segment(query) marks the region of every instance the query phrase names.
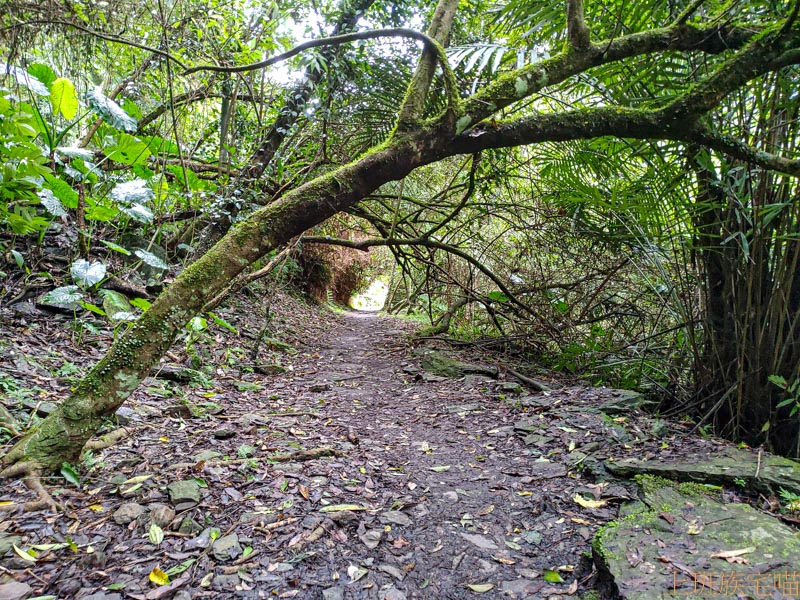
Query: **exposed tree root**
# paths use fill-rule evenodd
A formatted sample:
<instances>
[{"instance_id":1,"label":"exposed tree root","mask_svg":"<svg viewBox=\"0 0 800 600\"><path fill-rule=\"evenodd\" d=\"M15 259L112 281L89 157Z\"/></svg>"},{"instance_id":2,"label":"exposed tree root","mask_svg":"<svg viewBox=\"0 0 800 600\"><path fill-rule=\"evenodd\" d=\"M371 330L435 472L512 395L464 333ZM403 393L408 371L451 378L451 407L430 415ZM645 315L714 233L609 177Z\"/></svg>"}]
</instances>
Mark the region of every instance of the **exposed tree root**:
<instances>
[{"instance_id":1,"label":"exposed tree root","mask_svg":"<svg viewBox=\"0 0 800 600\"><path fill-rule=\"evenodd\" d=\"M131 436L133 430L129 428L119 428L101 436L97 439L88 441L84 447L84 450L100 450L108 448Z\"/></svg>"},{"instance_id":2,"label":"exposed tree root","mask_svg":"<svg viewBox=\"0 0 800 600\"><path fill-rule=\"evenodd\" d=\"M14 512L18 510L27 512L48 509L57 512L62 508L45 489L41 483L40 466L37 462L29 461L14 464L0 471L0 480L5 479L19 477L23 477L23 482L27 488L37 494L37 499L22 504L12 503L13 504L0 505L0 512Z\"/></svg>"}]
</instances>

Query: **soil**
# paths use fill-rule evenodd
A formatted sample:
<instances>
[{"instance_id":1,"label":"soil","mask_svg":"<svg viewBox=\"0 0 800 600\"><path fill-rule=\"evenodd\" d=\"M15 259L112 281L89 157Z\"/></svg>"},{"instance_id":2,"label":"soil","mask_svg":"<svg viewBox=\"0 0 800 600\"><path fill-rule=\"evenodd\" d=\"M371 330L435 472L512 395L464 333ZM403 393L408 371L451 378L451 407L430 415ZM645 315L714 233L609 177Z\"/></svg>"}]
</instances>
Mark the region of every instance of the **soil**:
<instances>
[{"instance_id":1,"label":"soil","mask_svg":"<svg viewBox=\"0 0 800 600\"><path fill-rule=\"evenodd\" d=\"M472 374L458 379L433 376L420 369L421 355L432 347L411 343L412 323L369 313L335 314L280 295L267 314L255 302L217 315L239 328L239 336L216 325L199 340L170 355L171 366L185 370L193 355L199 369L188 384L150 377L118 414L130 437L74 466L81 479L72 485L60 478L46 482L64 512L7 513L0 526L0 566L36 595L58 598L294 598L355 599L558 598L581 595L595 586L590 541L601 526L617 516L618 503L635 495L635 485L603 482L603 458L670 454L675 431L642 415L613 420L596 409L616 393L602 388L566 387L550 392L523 394L501 374L500 381ZM112 334L75 336L71 319L49 316L44 321L4 312L2 380L16 401L38 409L64 394L85 366L65 367L98 359ZM255 364L247 359L266 314L289 348L270 338L262 341ZM32 497L19 481L4 483L0 500L21 502ZM487 362L488 357L447 352L458 359ZM706 442L686 439L684 448ZM647 432L659 426L661 439Z\"/></svg>"}]
</instances>

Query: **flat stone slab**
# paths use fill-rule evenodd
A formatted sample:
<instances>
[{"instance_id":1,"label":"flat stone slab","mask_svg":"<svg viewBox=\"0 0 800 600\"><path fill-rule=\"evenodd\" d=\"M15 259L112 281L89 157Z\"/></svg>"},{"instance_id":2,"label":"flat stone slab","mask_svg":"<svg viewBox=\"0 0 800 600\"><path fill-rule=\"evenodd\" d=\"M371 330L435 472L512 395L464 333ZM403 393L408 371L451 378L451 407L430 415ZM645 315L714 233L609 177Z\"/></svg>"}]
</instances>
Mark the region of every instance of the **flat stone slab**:
<instances>
[{"instance_id":1,"label":"flat stone slab","mask_svg":"<svg viewBox=\"0 0 800 600\"><path fill-rule=\"evenodd\" d=\"M770 515L759 512L746 504L723 504L700 493L692 493L692 485L676 485L646 491L644 501L623 505L626 516L607 525L598 532L593 544L593 554L599 570L603 573L611 595L625 599L645 600L671 598L700 598L773 597L773 586L786 586L780 598L797 597L797 563L800 556L800 538L795 531Z\"/></svg>"},{"instance_id":2,"label":"flat stone slab","mask_svg":"<svg viewBox=\"0 0 800 600\"><path fill-rule=\"evenodd\" d=\"M650 474L676 481L684 481L731 486L740 485L742 481L753 490L766 494L778 494L781 488L800 495L800 463L784 458L766 454L759 455L752 451L734 448L721 448L713 455L687 455L678 460L661 460L656 458L648 460L628 459L605 462L606 468L615 475L623 477L632 477L638 474Z\"/></svg>"}]
</instances>

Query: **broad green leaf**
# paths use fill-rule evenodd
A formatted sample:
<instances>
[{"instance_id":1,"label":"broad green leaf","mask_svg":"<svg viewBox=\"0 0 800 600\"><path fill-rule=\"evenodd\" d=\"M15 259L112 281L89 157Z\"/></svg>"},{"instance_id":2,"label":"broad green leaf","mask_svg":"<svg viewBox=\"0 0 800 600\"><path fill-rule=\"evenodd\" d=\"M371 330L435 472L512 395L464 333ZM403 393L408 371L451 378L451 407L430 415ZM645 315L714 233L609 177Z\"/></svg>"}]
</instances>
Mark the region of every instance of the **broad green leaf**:
<instances>
[{"instance_id":1,"label":"broad green leaf","mask_svg":"<svg viewBox=\"0 0 800 600\"><path fill-rule=\"evenodd\" d=\"M63 117L69 121L76 117L78 109L78 100L73 82L66 78L59 78L54 81L50 89L50 97L52 105L57 112L60 112Z\"/></svg>"},{"instance_id":2,"label":"broad green leaf","mask_svg":"<svg viewBox=\"0 0 800 600\"><path fill-rule=\"evenodd\" d=\"M106 316L106 312L99 307L93 304L88 302L83 301L79 303L83 308L101 316Z\"/></svg>"},{"instance_id":3,"label":"broad green leaf","mask_svg":"<svg viewBox=\"0 0 800 600\"><path fill-rule=\"evenodd\" d=\"M208 326L207 320L201 316L196 316L191 319L187 325L187 327L189 330L197 332L204 331Z\"/></svg>"},{"instance_id":4,"label":"broad green leaf","mask_svg":"<svg viewBox=\"0 0 800 600\"><path fill-rule=\"evenodd\" d=\"M132 204L142 204L151 201L155 195L154 191L147 185L147 182L141 179L136 179L116 185L111 192L112 199L119 203Z\"/></svg>"},{"instance_id":5,"label":"broad green leaf","mask_svg":"<svg viewBox=\"0 0 800 600\"><path fill-rule=\"evenodd\" d=\"M143 311L148 310L152 303L147 300L143 298L134 298L129 301L131 305Z\"/></svg>"},{"instance_id":6,"label":"broad green leaf","mask_svg":"<svg viewBox=\"0 0 800 600\"><path fill-rule=\"evenodd\" d=\"M39 191L38 195L39 195L42 205L46 208L49 213L55 217L67 216L67 213L62 204L51 190L46 188Z\"/></svg>"},{"instance_id":7,"label":"broad green leaf","mask_svg":"<svg viewBox=\"0 0 800 600\"><path fill-rule=\"evenodd\" d=\"M504 303L509 301L509 297L504 293L500 291L492 291L487 294L487 297L491 300L495 302Z\"/></svg>"},{"instance_id":8,"label":"broad green leaf","mask_svg":"<svg viewBox=\"0 0 800 600\"><path fill-rule=\"evenodd\" d=\"M105 96L98 87L87 92L86 96L87 102L93 111L94 110L102 120L117 129L131 133L135 132L138 127L138 122L121 108L115 101Z\"/></svg>"},{"instance_id":9,"label":"broad green leaf","mask_svg":"<svg viewBox=\"0 0 800 600\"><path fill-rule=\"evenodd\" d=\"M169 265L156 255L141 249L138 249L133 253L138 257L144 262L149 265L156 268L166 270L169 268Z\"/></svg>"},{"instance_id":10,"label":"broad green leaf","mask_svg":"<svg viewBox=\"0 0 800 600\"><path fill-rule=\"evenodd\" d=\"M120 210L135 220L142 223L151 223L154 217L152 212L148 207L138 204L134 204L129 206L120 206Z\"/></svg>"},{"instance_id":11,"label":"broad green leaf","mask_svg":"<svg viewBox=\"0 0 800 600\"><path fill-rule=\"evenodd\" d=\"M117 320L117 315L121 313L131 314L131 307L126 297L120 293L113 290L101 290L100 292L103 297L103 308L108 317Z\"/></svg>"},{"instance_id":12,"label":"broad green leaf","mask_svg":"<svg viewBox=\"0 0 800 600\"><path fill-rule=\"evenodd\" d=\"M543 576L544 580L550 583L563 583L564 581L558 572L554 570L550 569L544 569Z\"/></svg>"},{"instance_id":13,"label":"broad green leaf","mask_svg":"<svg viewBox=\"0 0 800 600\"><path fill-rule=\"evenodd\" d=\"M117 137L116 143L103 148L103 151L109 159L127 165L135 165L144 163L151 154L147 145L133 136L126 133L120 133Z\"/></svg>"},{"instance_id":14,"label":"broad green leaf","mask_svg":"<svg viewBox=\"0 0 800 600\"><path fill-rule=\"evenodd\" d=\"M172 141L156 136L146 136L141 138L148 146L153 154L167 154L179 156L181 152L180 147Z\"/></svg>"},{"instance_id":15,"label":"broad green leaf","mask_svg":"<svg viewBox=\"0 0 800 600\"><path fill-rule=\"evenodd\" d=\"M32 562L36 562L36 558L31 554L21 549L13 543L12 545L13 549L16 554L20 558L24 561L34 563Z\"/></svg>"},{"instance_id":16,"label":"broad green leaf","mask_svg":"<svg viewBox=\"0 0 800 600\"><path fill-rule=\"evenodd\" d=\"M50 88L55 80L57 79L57 75L50 66L40 63L29 64L26 71L32 76L42 82L46 87Z\"/></svg>"},{"instance_id":17,"label":"broad green leaf","mask_svg":"<svg viewBox=\"0 0 800 600\"><path fill-rule=\"evenodd\" d=\"M73 158L79 158L87 161L91 161L95 158L95 154L91 151L84 148L68 146L66 147L60 146L55 149L57 154Z\"/></svg>"},{"instance_id":18,"label":"broad green leaf","mask_svg":"<svg viewBox=\"0 0 800 600\"><path fill-rule=\"evenodd\" d=\"M106 267L102 262L96 261L91 263L87 260L83 259L79 259L73 263L70 269L71 274L76 283L83 287L90 287L102 281L106 274Z\"/></svg>"},{"instance_id":19,"label":"broad green leaf","mask_svg":"<svg viewBox=\"0 0 800 600\"><path fill-rule=\"evenodd\" d=\"M76 191L64 180L52 175L45 176L46 186L65 208L74 209L78 206L79 197Z\"/></svg>"},{"instance_id":20,"label":"broad green leaf","mask_svg":"<svg viewBox=\"0 0 800 600\"><path fill-rule=\"evenodd\" d=\"M168 576L173 577L185 571L194 564L198 560L195 558L190 558L175 566L167 570L166 573Z\"/></svg>"},{"instance_id":21,"label":"broad green leaf","mask_svg":"<svg viewBox=\"0 0 800 600\"><path fill-rule=\"evenodd\" d=\"M101 239L101 243L108 247L108 248L112 250L120 253L127 256L131 256L131 252L125 248L115 243Z\"/></svg>"},{"instance_id":22,"label":"broad green leaf","mask_svg":"<svg viewBox=\"0 0 800 600\"><path fill-rule=\"evenodd\" d=\"M209 312L208 315L216 324L221 326L227 329L233 333L238 335L240 333L237 329L222 318L212 312Z\"/></svg>"},{"instance_id":23,"label":"broad green leaf","mask_svg":"<svg viewBox=\"0 0 800 600\"><path fill-rule=\"evenodd\" d=\"M0 65L0 75L12 75L16 78L17 83L25 87L35 94L42 96L48 96L50 92L46 85L41 81L24 70L15 66L9 65L4 61Z\"/></svg>"},{"instance_id":24,"label":"broad green leaf","mask_svg":"<svg viewBox=\"0 0 800 600\"><path fill-rule=\"evenodd\" d=\"M164 532L162 528L155 523L151 523L148 533L148 538L151 543L157 546L163 541L164 537Z\"/></svg>"},{"instance_id":25,"label":"broad green leaf","mask_svg":"<svg viewBox=\"0 0 800 600\"><path fill-rule=\"evenodd\" d=\"M11 252L16 264L17 264L18 268L22 269L23 268L25 263L23 255L18 251L12 248Z\"/></svg>"},{"instance_id":26,"label":"broad green leaf","mask_svg":"<svg viewBox=\"0 0 800 600\"><path fill-rule=\"evenodd\" d=\"M73 466L66 462L63 462L60 471L61 473L68 482L76 486L80 486L80 478Z\"/></svg>"},{"instance_id":27,"label":"broad green leaf","mask_svg":"<svg viewBox=\"0 0 800 600\"><path fill-rule=\"evenodd\" d=\"M83 297L83 294L77 290L79 290L78 286L74 285L69 285L56 288L47 293L43 298L43 301L50 304L59 305L65 305L80 301Z\"/></svg>"}]
</instances>

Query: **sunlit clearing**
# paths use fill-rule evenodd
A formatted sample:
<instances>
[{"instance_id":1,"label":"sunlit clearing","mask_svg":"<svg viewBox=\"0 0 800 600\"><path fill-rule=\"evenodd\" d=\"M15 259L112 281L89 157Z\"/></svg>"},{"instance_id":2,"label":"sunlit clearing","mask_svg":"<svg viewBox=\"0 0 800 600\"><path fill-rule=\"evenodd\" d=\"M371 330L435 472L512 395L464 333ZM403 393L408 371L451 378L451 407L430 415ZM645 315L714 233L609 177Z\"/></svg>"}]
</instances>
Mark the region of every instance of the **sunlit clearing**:
<instances>
[{"instance_id":1,"label":"sunlit clearing","mask_svg":"<svg viewBox=\"0 0 800 600\"><path fill-rule=\"evenodd\" d=\"M387 284L379 279L375 279L370 284L367 289L360 293L353 296L350 300L350 306L356 310L367 311L378 311L384 306L389 290Z\"/></svg>"}]
</instances>

